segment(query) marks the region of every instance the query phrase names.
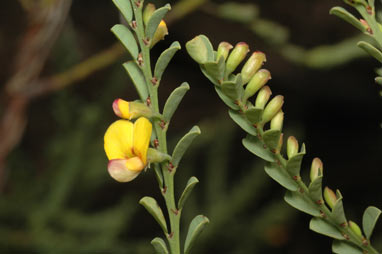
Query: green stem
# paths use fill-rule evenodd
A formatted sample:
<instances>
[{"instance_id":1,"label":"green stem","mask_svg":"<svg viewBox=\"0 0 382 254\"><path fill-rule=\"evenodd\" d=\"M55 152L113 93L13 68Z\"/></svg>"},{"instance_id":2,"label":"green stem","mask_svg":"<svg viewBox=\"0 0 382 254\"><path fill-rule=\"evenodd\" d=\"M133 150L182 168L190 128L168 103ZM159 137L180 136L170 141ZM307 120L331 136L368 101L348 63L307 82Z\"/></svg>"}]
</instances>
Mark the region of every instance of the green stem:
<instances>
[{"instance_id":1,"label":"green stem","mask_svg":"<svg viewBox=\"0 0 382 254\"><path fill-rule=\"evenodd\" d=\"M168 163L162 163L161 167L164 180L164 186L161 186L161 192L165 200L170 222L170 230L166 235L169 245L171 254L180 254L180 217L181 213L177 208L175 204L174 185L174 176L176 169L171 167L173 166ZM137 26L136 31L141 51L143 62L141 66L149 93L150 98L141 98L150 100L149 106L150 106L154 113L160 114L158 95L158 91L159 83L153 84L152 81L152 74L150 56L150 47L148 39L145 37L144 26L142 16L142 1L139 7L135 5L134 0L132 0L135 18ZM154 119L153 122L155 133L158 140L158 150L164 153L167 153L167 140L166 135L168 124L161 119Z\"/></svg>"},{"instance_id":2,"label":"green stem","mask_svg":"<svg viewBox=\"0 0 382 254\"><path fill-rule=\"evenodd\" d=\"M371 244L364 245L362 237L354 233L347 225L345 226L340 225L337 223L335 221L330 210L329 210L325 204L317 204L316 200L313 199L309 194L309 188L305 184L299 177L297 181L295 179L286 169L287 161L280 153L276 153L275 155L277 159L280 163L280 167L286 172L287 172L289 176L292 180L297 182L303 196L308 200L310 200L313 205L318 207L322 213L322 217L321 218L335 227L341 232L343 236L347 236L349 241L355 244L363 250L367 252L364 253L373 254L380 254ZM263 136L264 133L263 128L260 124L257 129L259 136ZM241 103L239 105L242 111L246 110ZM265 146L264 140L260 139L263 145Z\"/></svg>"}]
</instances>

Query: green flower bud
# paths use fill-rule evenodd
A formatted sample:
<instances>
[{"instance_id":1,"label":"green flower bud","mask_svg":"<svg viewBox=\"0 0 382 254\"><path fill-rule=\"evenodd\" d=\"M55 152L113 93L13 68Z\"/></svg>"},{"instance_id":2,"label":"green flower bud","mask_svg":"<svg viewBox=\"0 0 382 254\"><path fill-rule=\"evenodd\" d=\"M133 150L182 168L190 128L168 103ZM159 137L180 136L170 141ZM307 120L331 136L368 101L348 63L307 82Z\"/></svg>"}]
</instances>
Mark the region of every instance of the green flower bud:
<instances>
[{"instance_id":1,"label":"green flower bud","mask_svg":"<svg viewBox=\"0 0 382 254\"><path fill-rule=\"evenodd\" d=\"M310 177L312 183L317 177L324 175L323 174L323 165L322 161L318 158L317 157L313 159L311 166Z\"/></svg>"},{"instance_id":2,"label":"green flower bud","mask_svg":"<svg viewBox=\"0 0 382 254\"><path fill-rule=\"evenodd\" d=\"M294 136L290 136L287 141L287 155L289 159L293 157L298 153L299 145L297 140Z\"/></svg>"},{"instance_id":3,"label":"green flower bud","mask_svg":"<svg viewBox=\"0 0 382 254\"><path fill-rule=\"evenodd\" d=\"M363 237L362 232L360 228L355 222L351 221L348 222L350 223L348 223L351 230L356 234L361 237Z\"/></svg>"},{"instance_id":4,"label":"green flower bud","mask_svg":"<svg viewBox=\"0 0 382 254\"><path fill-rule=\"evenodd\" d=\"M226 65L226 70L225 75L227 76L233 72L237 67L244 59L249 51L249 45L244 42L238 42L235 47L232 51L227 60Z\"/></svg>"},{"instance_id":5,"label":"green flower bud","mask_svg":"<svg viewBox=\"0 0 382 254\"><path fill-rule=\"evenodd\" d=\"M331 209L333 209L334 206L337 201L337 197L335 193L330 188L326 187L325 186L324 193L324 198L326 202Z\"/></svg>"},{"instance_id":6,"label":"green flower bud","mask_svg":"<svg viewBox=\"0 0 382 254\"><path fill-rule=\"evenodd\" d=\"M252 78L246 87L245 90L243 99L245 101L249 98L251 97L259 90L264 86L271 77L270 73L269 71L265 69L262 69L258 71L257 72Z\"/></svg>"},{"instance_id":7,"label":"green flower bud","mask_svg":"<svg viewBox=\"0 0 382 254\"><path fill-rule=\"evenodd\" d=\"M152 148L148 148L147 155L147 161L150 163L160 163L166 161L170 161L172 157L167 154L161 152L156 149Z\"/></svg>"},{"instance_id":8,"label":"green flower bud","mask_svg":"<svg viewBox=\"0 0 382 254\"><path fill-rule=\"evenodd\" d=\"M266 60L266 57L264 53L259 51L256 52L255 51L247 61L243 67L241 71L243 83L244 84L248 83L248 82L255 74L260 68Z\"/></svg>"},{"instance_id":9,"label":"green flower bud","mask_svg":"<svg viewBox=\"0 0 382 254\"><path fill-rule=\"evenodd\" d=\"M283 126L284 117L284 113L281 109L272 119L270 124L270 128L273 130L277 130L281 131Z\"/></svg>"},{"instance_id":10,"label":"green flower bud","mask_svg":"<svg viewBox=\"0 0 382 254\"><path fill-rule=\"evenodd\" d=\"M277 95L271 100L265 108L263 114L262 119L262 123L265 123L270 121L280 110L284 102L284 97L281 95Z\"/></svg>"},{"instance_id":11,"label":"green flower bud","mask_svg":"<svg viewBox=\"0 0 382 254\"><path fill-rule=\"evenodd\" d=\"M147 26L147 24L150 18L156 9L155 5L151 3L148 3L145 8L143 12L143 21L145 26Z\"/></svg>"},{"instance_id":12,"label":"green flower bud","mask_svg":"<svg viewBox=\"0 0 382 254\"><path fill-rule=\"evenodd\" d=\"M200 36L196 36L196 37L186 43L186 47L187 51L193 60L200 64L205 64L203 63L207 62L208 56L208 51L206 46L203 40Z\"/></svg>"},{"instance_id":13,"label":"green flower bud","mask_svg":"<svg viewBox=\"0 0 382 254\"><path fill-rule=\"evenodd\" d=\"M226 42L221 42L218 47L216 60L219 61L220 57L223 56L224 58L224 60L226 60L228 56L229 52L233 47L230 43Z\"/></svg>"},{"instance_id":14,"label":"green flower bud","mask_svg":"<svg viewBox=\"0 0 382 254\"><path fill-rule=\"evenodd\" d=\"M263 109L268 101L272 93L270 88L268 86L264 86L259 92L256 98L255 105L255 107Z\"/></svg>"}]
</instances>

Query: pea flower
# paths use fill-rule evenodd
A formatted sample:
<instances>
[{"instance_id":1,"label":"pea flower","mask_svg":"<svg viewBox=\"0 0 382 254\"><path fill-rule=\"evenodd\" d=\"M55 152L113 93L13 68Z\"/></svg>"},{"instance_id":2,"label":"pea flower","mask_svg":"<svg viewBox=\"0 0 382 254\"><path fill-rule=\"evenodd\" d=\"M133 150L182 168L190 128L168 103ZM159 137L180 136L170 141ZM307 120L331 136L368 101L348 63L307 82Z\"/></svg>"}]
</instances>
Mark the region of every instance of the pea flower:
<instances>
[{"instance_id":1,"label":"pea flower","mask_svg":"<svg viewBox=\"0 0 382 254\"><path fill-rule=\"evenodd\" d=\"M133 123L127 120L118 120L109 126L104 137L104 149L109 160L108 167L108 171L112 178L119 182L129 182L136 178L139 174L147 165L147 155L152 129L152 124L146 117L140 117Z\"/></svg>"}]
</instances>

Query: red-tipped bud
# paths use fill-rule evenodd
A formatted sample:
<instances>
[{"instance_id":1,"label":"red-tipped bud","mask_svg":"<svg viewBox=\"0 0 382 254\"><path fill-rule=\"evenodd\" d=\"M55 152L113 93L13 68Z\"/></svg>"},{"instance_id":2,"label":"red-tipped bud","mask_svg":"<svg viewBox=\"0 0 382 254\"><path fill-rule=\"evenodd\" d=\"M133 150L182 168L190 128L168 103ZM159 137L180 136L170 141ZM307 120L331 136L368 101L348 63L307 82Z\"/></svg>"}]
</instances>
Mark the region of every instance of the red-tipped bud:
<instances>
[{"instance_id":1,"label":"red-tipped bud","mask_svg":"<svg viewBox=\"0 0 382 254\"><path fill-rule=\"evenodd\" d=\"M324 175L323 174L323 165L322 161L318 158L317 157L313 159L311 166L310 177L312 183L317 177Z\"/></svg>"},{"instance_id":2,"label":"red-tipped bud","mask_svg":"<svg viewBox=\"0 0 382 254\"><path fill-rule=\"evenodd\" d=\"M293 157L297 154L299 149L299 145L297 140L294 136L290 136L287 141L287 155L289 159Z\"/></svg>"},{"instance_id":3,"label":"red-tipped bud","mask_svg":"<svg viewBox=\"0 0 382 254\"><path fill-rule=\"evenodd\" d=\"M277 95L268 103L264 110L262 118L262 123L265 123L270 121L281 109L284 102L284 97L281 95Z\"/></svg>"},{"instance_id":4,"label":"red-tipped bud","mask_svg":"<svg viewBox=\"0 0 382 254\"><path fill-rule=\"evenodd\" d=\"M236 44L236 45L229 56L228 57L226 64L226 68L225 75L227 76L233 72L237 67L244 59L249 51L249 45L244 42L240 42Z\"/></svg>"},{"instance_id":5,"label":"red-tipped bud","mask_svg":"<svg viewBox=\"0 0 382 254\"><path fill-rule=\"evenodd\" d=\"M256 98L255 105L255 107L263 109L268 101L272 93L270 88L268 86L264 86L259 92Z\"/></svg>"},{"instance_id":6,"label":"red-tipped bud","mask_svg":"<svg viewBox=\"0 0 382 254\"><path fill-rule=\"evenodd\" d=\"M244 96L243 96L244 101L251 97L266 84L269 79L271 79L271 75L269 71L265 69L260 69L262 70L257 71L248 84L245 89Z\"/></svg>"},{"instance_id":7,"label":"red-tipped bud","mask_svg":"<svg viewBox=\"0 0 382 254\"><path fill-rule=\"evenodd\" d=\"M216 60L219 61L221 57L223 57L225 61L227 59L229 52L233 47L230 43L226 42L221 42L218 47Z\"/></svg>"},{"instance_id":8,"label":"red-tipped bud","mask_svg":"<svg viewBox=\"0 0 382 254\"><path fill-rule=\"evenodd\" d=\"M333 208L337 201L337 197L335 193L330 188L326 187L325 186L324 193L324 198L326 202L331 209L333 209Z\"/></svg>"},{"instance_id":9,"label":"red-tipped bud","mask_svg":"<svg viewBox=\"0 0 382 254\"><path fill-rule=\"evenodd\" d=\"M249 82L250 80L261 67L266 60L266 57L264 53L259 51L256 52L255 51L247 61L243 67L241 71L242 78L243 84L245 84Z\"/></svg>"},{"instance_id":10,"label":"red-tipped bud","mask_svg":"<svg viewBox=\"0 0 382 254\"><path fill-rule=\"evenodd\" d=\"M284 113L281 109L272 119L270 124L270 128L273 130L277 130L281 131L283 126L284 117Z\"/></svg>"}]
</instances>

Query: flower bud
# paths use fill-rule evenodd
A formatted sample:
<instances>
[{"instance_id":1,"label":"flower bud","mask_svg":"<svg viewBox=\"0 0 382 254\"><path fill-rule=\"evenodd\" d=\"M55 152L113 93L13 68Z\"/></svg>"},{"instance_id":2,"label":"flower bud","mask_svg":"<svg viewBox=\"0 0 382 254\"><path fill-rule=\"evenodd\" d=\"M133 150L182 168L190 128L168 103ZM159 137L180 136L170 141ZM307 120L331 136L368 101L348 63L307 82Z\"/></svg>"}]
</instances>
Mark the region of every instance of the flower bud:
<instances>
[{"instance_id":1,"label":"flower bud","mask_svg":"<svg viewBox=\"0 0 382 254\"><path fill-rule=\"evenodd\" d=\"M297 140L294 136L290 136L287 141L287 155L289 159L293 157L298 153L299 145Z\"/></svg>"},{"instance_id":2,"label":"flower bud","mask_svg":"<svg viewBox=\"0 0 382 254\"><path fill-rule=\"evenodd\" d=\"M151 3L148 3L145 8L143 12L143 21L145 26L147 26L149 20L152 15L156 9L155 5Z\"/></svg>"},{"instance_id":3,"label":"flower bud","mask_svg":"<svg viewBox=\"0 0 382 254\"><path fill-rule=\"evenodd\" d=\"M156 149L150 148L148 148L147 155L147 161L150 163L160 163L166 161L170 161L172 157L167 154L161 152Z\"/></svg>"},{"instance_id":4,"label":"flower bud","mask_svg":"<svg viewBox=\"0 0 382 254\"><path fill-rule=\"evenodd\" d=\"M142 116L144 116L148 118L152 117L152 112L150 108L144 104L140 102L128 102L124 100L120 99L116 99L115 101L114 99L113 105L112 105L114 113L119 117L130 120Z\"/></svg>"},{"instance_id":5,"label":"flower bud","mask_svg":"<svg viewBox=\"0 0 382 254\"><path fill-rule=\"evenodd\" d=\"M186 43L186 47L187 51L193 60L200 64L205 64L203 63L207 62L208 56L208 51L206 46L203 40L200 36L196 36L191 40Z\"/></svg>"},{"instance_id":6,"label":"flower bud","mask_svg":"<svg viewBox=\"0 0 382 254\"><path fill-rule=\"evenodd\" d=\"M161 40L163 40L166 35L168 35L168 31L167 26L164 20L161 20L160 24L159 24L155 33L153 37L151 42L150 47L151 48L157 43Z\"/></svg>"},{"instance_id":7,"label":"flower bud","mask_svg":"<svg viewBox=\"0 0 382 254\"><path fill-rule=\"evenodd\" d=\"M310 177L312 183L317 177L324 175L323 174L323 165L322 161L318 158L317 157L313 159L311 166Z\"/></svg>"},{"instance_id":8,"label":"flower bud","mask_svg":"<svg viewBox=\"0 0 382 254\"><path fill-rule=\"evenodd\" d=\"M263 113L262 120L263 123L269 122L280 110L284 102L284 97L281 95L277 95L271 100L265 108Z\"/></svg>"},{"instance_id":9,"label":"flower bud","mask_svg":"<svg viewBox=\"0 0 382 254\"><path fill-rule=\"evenodd\" d=\"M244 101L251 97L259 90L264 86L271 77L270 73L269 71L265 69L260 69L262 70L257 71L248 84L245 89L244 96Z\"/></svg>"},{"instance_id":10,"label":"flower bud","mask_svg":"<svg viewBox=\"0 0 382 254\"><path fill-rule=\"evenodd\" d=\"M227 76L233 72L237 67L244 59L249 51L249 45L244 42L240 42L236 44L236 45L229 56L228 57L226 64L226 70L225 75Z\"/></svg>"},{"instance_id":11,"label":"flower bud","mask_svg":"<svg viewBox=\"0 0 382 254\"><path fill-rule=\"evenodd\" d=\"M350 223L348 223L351 230L356 234L361 237L363 237L362 232L360 228L355 222L351 221L348 222Z\"/></svg>"},{"instance_id":12,"label":"flower bud","mask_svg":"<svg viewBox=\"0 0 382 254\"><path fill-rule=\"evenodd\" d=\"M277 130L281 131L283 126L284 114L284 113L281 109L272 119L270 124L270 128L273 130Z\"/></svg>"},{"instance_id":13,"label":"flower bud","mask_svg":"<svg viewBox=\"0 0 382 254\"><path fill-rule=\"evenodd\" d=\"M218 62L223 55L224 60L226 60L228 56L229 52L233 47L230 43L226 42L221 42L218 47L216 60L217 60Z\"/></svg>"},{"instance_id":14,"label":"flower bud","mask_svg":"<svg viewBox=\"0 0 382 254\"><path fill-rule=\"evenodd\" d=\"M263 109L265 105L268 101L272 93L270 88L268 86L264 86L259 92L256 98L255 105L255 107Z\"/></svg>"},{"instance_id":15,"label":"flower bud","mask_svg":"<svg viewBox=\"0 0 382 254\"><path fill-rule=\"evenodd\" d=\"M243 83L244 84L248 83L248 82L255 74L260 68L266 60L266 57L264 53L259 51L256 52L255 51L247 61L243 67L241 71L241 72Z\"/></svg>"},{"instance_id":16,"label":"flower bud","mask_svg":"<svg viewBox=\"0 0 382 254\"><path fill-rule=\"evenodd\" d=\"M335 193L330 188L326 187L325 186L324 193L324 198L326 202L331 209L333 209L334 206L337 201L337 197Z\"/></svg>"}]
</instances>

